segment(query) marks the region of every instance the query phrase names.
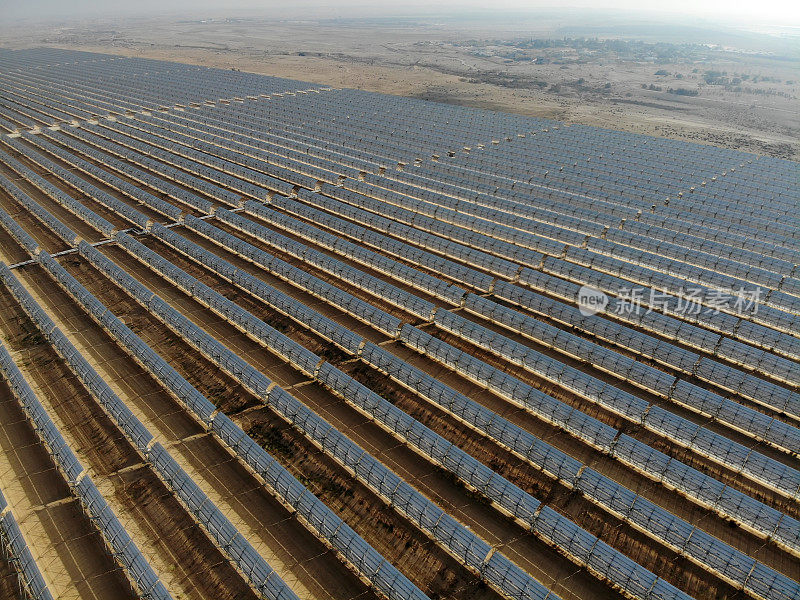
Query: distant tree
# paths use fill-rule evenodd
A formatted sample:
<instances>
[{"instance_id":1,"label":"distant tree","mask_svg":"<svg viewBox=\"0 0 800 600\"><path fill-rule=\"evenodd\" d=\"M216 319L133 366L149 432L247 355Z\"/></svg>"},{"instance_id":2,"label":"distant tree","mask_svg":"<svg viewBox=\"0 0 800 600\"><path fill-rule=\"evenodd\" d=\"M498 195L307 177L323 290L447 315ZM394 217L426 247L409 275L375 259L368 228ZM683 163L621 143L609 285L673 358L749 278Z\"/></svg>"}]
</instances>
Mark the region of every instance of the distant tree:
<instances>
[{"instance_id":1,"label":"distant tree","mask_svg":"<svg viewBox=\"0 0 800 600\"><path fill-rule=\"evenodd\" d=\"M710 70L705 70L703 77L705 82L710 85L721 84L727 83L726 72L722 71Z\"/></svg>"},{"instance_id":2,"label":"distant tree","mask_svg":"<svg viewBox=\"0 0 800 600\"><path fill-rule=\"evenodd\" d=\"M700 91L696 89L680 88L670 88L666 91L671 94L686 96L698 96Z\"/></svg>"},{"instance_id":3,"label":"distant tree","mask_svg":"<svg viewBox=\"0 0 800 600\"><path fill-rule=\"evenodd\" d=\"M656 72L655 73L656 76L668 76L670 73L667 71L663 69L661 69Z\"/></svg>"}]
</instances>

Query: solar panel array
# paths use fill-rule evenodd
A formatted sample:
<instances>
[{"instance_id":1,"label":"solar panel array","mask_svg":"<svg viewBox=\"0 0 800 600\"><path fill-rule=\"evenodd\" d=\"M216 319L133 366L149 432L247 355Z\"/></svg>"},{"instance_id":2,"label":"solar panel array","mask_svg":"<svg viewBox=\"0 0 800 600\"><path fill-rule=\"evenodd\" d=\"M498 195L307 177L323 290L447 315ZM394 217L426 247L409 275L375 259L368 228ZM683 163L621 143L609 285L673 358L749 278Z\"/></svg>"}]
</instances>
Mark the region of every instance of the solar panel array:
<instances>
[{"instance_id":1,"label":"solar panel array","mask_svg":"<svg viewBox=\"0 0 800 600\"><path fill-rule=\"evenodd\" d=\"M97 524L110 552L125 570L138 593L145 597L156 599L166 599L171 597L131 538L68 445L4 346L0 344L0 371L8 382L36 432L53 457L58 467L89 518ZM48 597L41 581L32 582L29 587L38 589L32 594L38 598ZM23 573L35 569L34 565L23 569ZM41 580L41 573L33 579ZM2 276L9 276L7 272Z\"/></svg>"},{"instance_id":2,"label":"solar panel array","mask_svg":"<svg viewBox=\"0 0 800 600\"><path fill-rule=\"evenodd\" d=\"M236 351L169 294L179 293L263 347L310 385L317 385L470 493L513 521L513 527L617 595L640 600L692 598L699 583L640 550L504 468L500 456L512 457L571 495L584 499L644 547L684 560L712 580L720 597L730 592L765 600L800 600L800 194L795 163L665 139L196 66L67 50L0 51L0 166L0 187L17 213L0 208L0 227L27 260L0 269L3 284L50 344L193 518L260 597L293 598L301 595L224 514L67 337L12 271L35 265L243 465L376 595L394 600L428 597L412 567L392 564L344 513L339 515L226 414L61 264L59 256L78 256L207 362L214 365L492 591L505 599L583 597L573 588L525 570L516 545L495 545L443 502L325 416L303 397ZM9 354L0 347L0 367L38 433L142 597L169 597L169 592L93 484ZM590 315L578 301L583 286L605 295L604 305ZM397 400L387 383L441 416L437 421ZM253 301L292 322L288 331L250 308ZM34 566L20 561L23 582L39 590ZM473 454L455 426L492 451ZM147 286L125 266L129 257L148 273ZM223 282L235 296L214 289Z\"/></svg>"},{"instance_id":3,"label":"solar panel array","mask_svg":"<svg viewBox=\"0 0 800 600\"><path fill-rule=\"evenodd\" d=\"M25 540L20 530L16 519L1 491L0 492L0 544L2 548L2 555L14 564L19 574L20 579L19 586L20 592L38 600L52 600L53 596L48 588Z\"/></svg>"}]
</instances>

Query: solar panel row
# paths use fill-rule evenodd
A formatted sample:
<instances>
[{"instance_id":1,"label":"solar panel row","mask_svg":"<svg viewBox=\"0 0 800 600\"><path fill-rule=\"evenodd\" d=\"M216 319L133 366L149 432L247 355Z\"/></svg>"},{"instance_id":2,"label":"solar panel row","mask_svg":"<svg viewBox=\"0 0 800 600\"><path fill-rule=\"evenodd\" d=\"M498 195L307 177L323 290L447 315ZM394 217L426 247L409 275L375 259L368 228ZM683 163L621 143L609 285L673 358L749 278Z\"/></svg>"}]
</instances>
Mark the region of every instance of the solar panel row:
<instances>
[{"instance_id":1,"label":"solar panel row","mask_svg":"<svg viewBox=\"0 0 800 600\"><path fill-rule=\"evenodd\" d=\"M0 265L0 279L53 347L96 400L100 403L124 434L153 467L156 472L186 508L225 552L249 582L263 597L275 600L289 600L298 598L274 572L248 541L236 529L219 509L176 462L118 396L113 391L49 317L5 265ZM61 267L45 252L40 252L36 260L53 272ZM105 327L111 330L118 325L118 319L106 310L98 319ZM141 561L133 557L134 561L141 567Z\"/></svg>"},{"instance_id":2,"label":"solar panel row","mask_svg":"<svg viewBox=\"0 0 800 600\"><path fill-rule=\"evenodd\" d=\"M32 555L29 547L20 529L17 521L4 496L0 490L0 547L2 554L15 564L20 575L20 584L25 593L35 600L53 600L53 597ZM6 362L0 357L0 366L5 374ZM0 352L5 353L5 348L1 347Z\"/></svg>"},{"instance_id":3,"label":"solar panel row","mask_svg":"<svg viewBox=\"0 0 800 600\"><path fill-rule=\"evenodd\" d=\"M146 559L118 519L66 442L4 346L0 343L0 370L10 385L14 394L22 406L35 431L46 447L87 515L100 531L109 552L124 569L134 587L143 598L166 599L172 598ZM28 584L34 598L50 598L40 575L34 574L37 569L30 556L23 551L23 573L32 573L32 581Z\"/></svg>"}]
</instances>

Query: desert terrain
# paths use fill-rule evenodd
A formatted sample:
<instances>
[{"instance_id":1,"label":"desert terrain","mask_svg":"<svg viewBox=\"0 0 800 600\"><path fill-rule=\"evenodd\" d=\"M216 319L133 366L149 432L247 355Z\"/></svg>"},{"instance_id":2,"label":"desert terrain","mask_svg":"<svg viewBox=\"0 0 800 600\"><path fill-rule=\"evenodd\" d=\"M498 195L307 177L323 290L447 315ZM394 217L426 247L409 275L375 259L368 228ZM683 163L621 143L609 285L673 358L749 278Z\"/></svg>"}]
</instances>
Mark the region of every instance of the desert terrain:
<instances>
[{"instance_id":1,"label":"desert terrain","mask_svg":"<svg viewBox=\"0 0 800 600\"><path fill-rule=\"evenodd\" d=\"M182 62L272 75L316 83L419 98L693 141L787 159L800 159L800 112L798 106L800 56L795 39L785 32L760 33L713 26L660 25L579 16L571 19L546 13L538 16L483 18L467 15L463 17L311 19L304 20L250 15L234 18L220 16L204 18L110 18L2 26L0 36L6 48L49 46Z\"/></svg>"}]
</instances>

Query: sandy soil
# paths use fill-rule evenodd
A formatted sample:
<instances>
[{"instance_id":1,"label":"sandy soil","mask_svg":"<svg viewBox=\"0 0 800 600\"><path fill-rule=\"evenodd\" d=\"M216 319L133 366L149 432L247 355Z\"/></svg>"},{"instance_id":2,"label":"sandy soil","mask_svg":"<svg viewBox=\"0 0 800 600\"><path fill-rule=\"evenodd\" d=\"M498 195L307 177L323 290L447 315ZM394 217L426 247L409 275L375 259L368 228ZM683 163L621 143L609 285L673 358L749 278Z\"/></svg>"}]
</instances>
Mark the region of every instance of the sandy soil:
<instances>
[{"instance_id":1,"label":"sandy soil","mask_svg":"<svg viewBox=\"0 0 800 600\"><path fill-rule=\"evenodd\" d=\"M0 598L15 599L20 596L19 589L19 585L18 573L10 561L0 552Z\"/></svg>"}]
</instances>

